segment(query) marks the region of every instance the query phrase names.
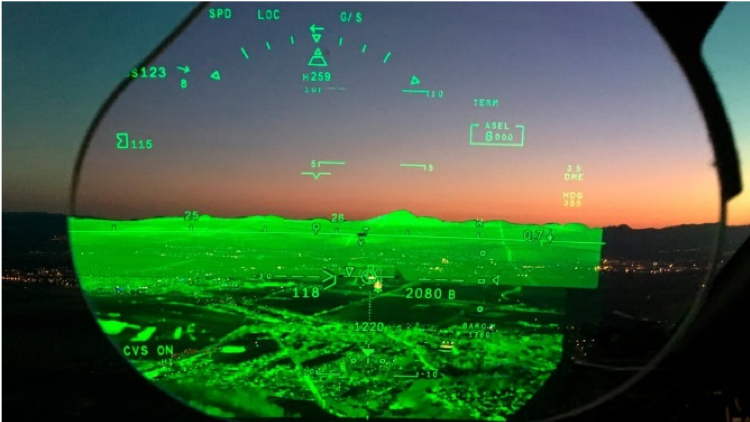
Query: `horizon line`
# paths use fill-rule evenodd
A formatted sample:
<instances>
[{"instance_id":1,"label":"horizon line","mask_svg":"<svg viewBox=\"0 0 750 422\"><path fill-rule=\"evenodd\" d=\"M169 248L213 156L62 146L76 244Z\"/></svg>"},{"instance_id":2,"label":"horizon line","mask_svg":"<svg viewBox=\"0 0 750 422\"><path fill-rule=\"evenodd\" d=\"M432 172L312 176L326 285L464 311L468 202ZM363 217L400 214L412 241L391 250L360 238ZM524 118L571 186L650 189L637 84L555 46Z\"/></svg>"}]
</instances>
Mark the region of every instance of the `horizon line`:
<instances>
[{"instance_id":1,"label":"horizon line","mask_svg":"<svg viewBox=\"0 0 750 422\"><path fill-rule=\"evenodd\" d=\"M684 223L662 226L664 227L633 227L626 223L622 223L595 227L591 227L584 223L577 222L561 223L556 222L538 223L517 223L502 219L490 220L482 220L472 219L460 221L446 220L437 217L429 216L418 216L407 210L403 209L399 209L388 213L361 220L347 220L344 222L362 222L372 220L381 217L400 212L404 212L408 213L416 218L434 219L442 222L463 223L482 221L485 223L498 222L513 224L546 225L554 224L559 225L578 224L592 229L601 228L615 228L624 226L632 230L660 230L685 226L696 226L720 224L720 222ZM169 215L124 219L115 219L103 217L93 216L71 215L68 213L41 211L2 211L3 214L43 214L64 216L68 218L88 219L118 221L138 221L167 218L182 218L178 215ZM274 214L265 214L238 216L220 216L208 214L201 214L201 217L206 216L212 218L229 220L234 219L241 219L259 217L274 217L287 220L310 221L317 220L330 221L329 217L314 217L302 219L290 218ZM750 223L744 224L726 224L726 228L735 228L750 227Z\"/></svg>"}]
</instances>

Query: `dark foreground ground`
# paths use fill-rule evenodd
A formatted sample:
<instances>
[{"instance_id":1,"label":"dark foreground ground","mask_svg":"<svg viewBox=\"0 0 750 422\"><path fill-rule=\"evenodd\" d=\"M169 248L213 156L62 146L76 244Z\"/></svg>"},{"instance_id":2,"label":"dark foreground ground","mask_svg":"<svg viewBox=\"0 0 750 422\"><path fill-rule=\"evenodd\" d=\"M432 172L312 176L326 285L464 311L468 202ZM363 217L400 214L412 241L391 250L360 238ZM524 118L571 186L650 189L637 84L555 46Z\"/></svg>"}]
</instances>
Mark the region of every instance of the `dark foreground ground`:
<instances>
[{"instance_id":1,"label":"dark foreground ground","mask_svg":"<svg viewBox=\"0 0 750 422\"><path fill-rule=\"evenodd\" d=\"M3 416L9 420L63 420L86 421L151 419L156 420L204 421L212 419L194 411L166 395L137 374L120 356L101 332L77 289L38 287L32 290L10 286L3 286ZM689 421L725 421L727 409L736 413L734 399L746 400L750 370L747 358L742 359L742 329L747 330L747 325L736 319L737 326L728 328L729 337L715 337L701 352L705 360L696 360L695 353L688 353L667 361L634 389L594 411L585 413L576 419L581 421L658 420ZM521 414L530 416L556 408L563 408L596 390L604 391L631 375L626 371L608 371L596 368L574 367L550 378L547 390L531 401Z\"/></svg>"},{"instance_id":2,"label":"dark foreground ground","mask_svg":"<svg viewBox=\"0 0 750 422\"><path fill-rule=\"evenodd\" d=\"M143 378L123 360L101 331L77 287L52 287L3 282L2 291L2 367L3 377L2 416L9 421L44 420L96 421L145 420L193 421L212 420L169 397ZM578 421L634 421L721 422L750 413L750 354L746 346L750 333L750 248L746 244L725 267L728 280L709 303L707 317L693 327L692 341L622 396L574 419ZM615 371L599 368L574 366L562 368L551 376L544 388L520 413L519 417L536 417L572 407L610 388L629 376L632 371ZM7 269L35 267L71 268L66 241L48 242L56 232L64 233L64 217L55 227L46 231L38 218L14 231L11 223L3 229L3 276ZM630 353L621 345L663 341L662 332L644 324L623 324L614 332L596 334L611 341L608 352L614 357ZM609 245L631 245L618 253L631 258L633 251L642 251L645 244L664 250L658 240L641 241L626 228L617 242L607 239ZM648 315L651 308L640 309L633 304L647 304L610 291L611 307L633 314ZM28 251L48 250L54 246L53 251L44 256L30 255ZM573 298L582 304L593 305L591 297ZM621 321L602 321L614 328ZM659 315L665 312L664 304L658 304ZM39 246L45 242L53 245L46 249ZM650 282L647 291L653 293L654 286ZM633 294L643 296L640 287ZM615 249L607 256L618 256ZM659 292L658 297L670 297Z\"/></svg>"}]
</instances>

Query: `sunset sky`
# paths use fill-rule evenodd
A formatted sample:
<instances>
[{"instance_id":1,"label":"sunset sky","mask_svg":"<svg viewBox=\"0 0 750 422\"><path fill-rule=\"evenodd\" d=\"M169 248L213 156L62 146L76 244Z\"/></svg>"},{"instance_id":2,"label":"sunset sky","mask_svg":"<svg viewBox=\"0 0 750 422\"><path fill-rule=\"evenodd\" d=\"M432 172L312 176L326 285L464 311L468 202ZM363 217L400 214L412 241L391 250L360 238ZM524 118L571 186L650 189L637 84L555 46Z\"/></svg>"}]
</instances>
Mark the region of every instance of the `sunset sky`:
<instances>
[{"instance_id":1,"label":"sunset sky","mask_svg":"<svg viewBox=\"0 0 750 422\"><path fill-rule=\"evenodd\" d=\"M439 4L275 5L283 11L279 22L257 21L256 11L267 5L234 3L232 19L221 21L202 16L152 64L167 68L166 79L140 79L132 83L101 124L85 160L78 192L77 214L126 218L181 214L188 209L223 216L274 214L303 219L343 212L350 219L368 218L400 208L449 220L500 219L521 223L580 222L593 226L628 224L637 228L717 221L719 190L706 130L689 87L662 41L634 6L627 4ZM103 27L116 5L59 5L54 13L40 7L3 5L4 69L3 153L4 210L66 211L67 188L77 146L98 104L118 80L168 32L167 15L175 22L189 10L190 4L128 6L123 12L132 27ZM489 121L526 125L526 142L522 148L468 146L469 125ZM54 22L70 18L82 25L81 13L97 17L59 41L51 63L61 63L59 84L41 69L48 64L28 51L53 36ZM347 88L343 91L303 94L302 72L331 71L332 82L319 85ZM123 131L135 138L153 138L152 150L116 150L115 133ZM414 74L422 81L418 88L445 91L441 100L401 92ZM4 24L15 14L46 16L47 29L22 27L21 20ZM320 46L329 64L325 69L306 66L315 48ZM563 207L563 191L583 192L581 208ZM563 177L568 164L583 167L583 182L565 182ZM362 11L364 22L344 24L338 19L342 10ZM343 160L347 165L311 169L310 160ZM498 108L474 108L473 98L498 98ZM308 27L313 23L325 27L320 45L313 44ZM750 224L750 218L742 211L730 215L730 224ZM181 90L179 66L189 65L188 88ZM399 167L399 163L431 163L435 171ZM317 180L299 172L331 171ZM222 72L220 82L208 77L215 70ZM737 139L747 149L747 131ZM16 86L8 83L14 75L24 82ZM474 136L483 138L483 127Z\"/></svg>"}]
</instances>

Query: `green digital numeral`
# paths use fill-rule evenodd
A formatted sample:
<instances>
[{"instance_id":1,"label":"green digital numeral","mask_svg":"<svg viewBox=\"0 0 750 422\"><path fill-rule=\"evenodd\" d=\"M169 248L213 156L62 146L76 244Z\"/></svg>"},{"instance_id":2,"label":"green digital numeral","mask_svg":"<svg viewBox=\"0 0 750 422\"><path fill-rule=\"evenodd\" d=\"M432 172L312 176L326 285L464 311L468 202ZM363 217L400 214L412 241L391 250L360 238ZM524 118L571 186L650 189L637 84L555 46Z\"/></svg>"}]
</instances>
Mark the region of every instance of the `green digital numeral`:
<instances>
[{"instance_id":1,"label":"green digital numeral","mask_svg":"<svg viewBox=\"0 0 750 422\"><path fill-rule=\"evenodd\" d=\"M312 287L310 290L306 287L300 289L296 287L293 290L293 298L318 298L320 295L320 291L319 287Z\"/></svg>"},{"instance_id":2,"label":"green digital numeral","mask_svg":"<svg viewBox=\"0 0 750 422\"><path fill-rule=\"evenodd\" d=\"M440 299L443 297L441 288L434 288L436 289L428 288L406 288L407 292L405 298L410 299Z\"/></svg>"},{"instance_id":3,"label":"green digital numeral","mask_svg":"<svg viewBox=\"0 0 750 422\"><path fill-rule=\"evenodd\" d=\"M323 82L331 82L331 73L329 72L317 71L319 72L311 72L302 74L302 81Z\"/></svg>"},{"instance_id":4,"label":"green digital numeral","mask_svg":"<svg viewBox=\"0 0 750 422\"><path fill-rule=\"evenodd\" d=\"M362 322L364 323L355 322L355 327L354 331L363 332L383 332L385 328L384 322Z\"/></svg>"},{"instance_id":5,"label":"green digital numeral","mask_svg":"<svg viewBox=\"0 0 750 422\"><path fill-rule=\"evenodd\" d=\"M513 134L511 133L495 133L491 131L487 131L485 137L485 141L489 142L496 141L513 141Z\"/></svg>"},{"instance_id":6,"label":"green digital numeral","mask_svg":"<svg viewBox=\"0 0 750 422\"><path fill-rule=\"evenodd\" d=\"M187 221L198 221L200 217L198 211L185 211L184 214L184 220Z\"/></svg>"},{"instance_id":7,"label":"green digital numeral","mask_svg":"<svg viewBox=\"0 0 750 422\"><path fill-rule=\"evenodd\" d=\"M524 240L531 241L537 241L541 240L544 233L544 230L536 230L535 234L530 230L526 230L523 232L523 236Z\"/></svg>"},{"instance_id":8,"label":"green digital numeral","mask_svg":"<svg viewBox=\"0 0 750 422\"><path fill-rule=\"evenodd\" d=\"M141 67L139 71L137 68L132 69L129 75L132 78L162 78L162 79L166 77L166 68L162 66L153 66L149 67Z\"/></svg>"},{"instance_id":9,"label":"green digital numeral","mask_svg":"<svg viewBox=\"0 0 750 422\"><path fill-rule=\"evenodd\" d=\"M134 149L152 149L153 145L152 140L148 139L144 140L140 139L141 140L131 140L131 148Z\"/></svg>"}]
</instances>

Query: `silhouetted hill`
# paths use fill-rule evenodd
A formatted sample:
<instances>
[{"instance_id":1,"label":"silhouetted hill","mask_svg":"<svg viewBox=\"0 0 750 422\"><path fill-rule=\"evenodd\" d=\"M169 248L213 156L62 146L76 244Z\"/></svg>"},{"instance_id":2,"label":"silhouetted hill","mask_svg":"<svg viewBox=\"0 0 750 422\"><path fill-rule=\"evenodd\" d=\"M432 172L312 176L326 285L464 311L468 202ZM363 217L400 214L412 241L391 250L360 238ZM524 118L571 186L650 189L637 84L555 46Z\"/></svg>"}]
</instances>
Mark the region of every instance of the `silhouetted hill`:
<instances>
[{"instance_id":1,"label":"silhouetted hill","mask_svg":"<svg viewBox=\"0 0 750 422\"><path fill-rule=\"evenodd\" d=\"M625 225L604 228L603 239L606 243L601 254L604 258L646 260L670 259L708 260L713 250L713 246L716 241L718 224L695 224L674 226L660 229L633 229ZM724 252L735 252L744 241L750 237L750 225L726 227Z\"/></svg>"}]
</instances>

